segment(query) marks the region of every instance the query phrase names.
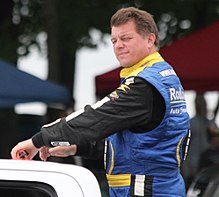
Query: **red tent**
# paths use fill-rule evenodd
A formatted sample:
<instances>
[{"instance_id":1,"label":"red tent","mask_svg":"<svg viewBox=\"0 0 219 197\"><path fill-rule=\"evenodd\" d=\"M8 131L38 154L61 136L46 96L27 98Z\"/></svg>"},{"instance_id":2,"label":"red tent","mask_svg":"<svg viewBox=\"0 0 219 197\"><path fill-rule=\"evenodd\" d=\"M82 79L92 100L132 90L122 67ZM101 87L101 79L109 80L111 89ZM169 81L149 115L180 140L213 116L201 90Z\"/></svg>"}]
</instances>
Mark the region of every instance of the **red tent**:
<instances>
[{"instance_id":1,"label":"red tent","mask_svg":"<svg viewBox=\"0 0 219 197\"><path fill-rule=\"evenodd\" d=\"M174 68L177 73L180 77L184 87L187 90L203 91L219 90L219 20L209 26L194 33L182 39L175 42L171 45L165 47L160 50L161 55L165 58L165 60L171 64Z\"/></svg>"},{"instance_id":2,"label":"red tent","mask_svg":"<svg viewBox=\"0 0 219 197\"><path fill-rule=\"evenodd\" d=\"M207 27L200 30L172 43L171 45L161 48L160 52L164 59L172 65L180 78L185 89L188 90L193 90L197 91L202 92L206 91L219 90L219 21L215 22ZM118 86L119 82L119 74L120 68L118 68L102 75L96 76L96 95L99 96L110 92Z\"/></svg>"},{"instance_id":3,"label":"red tent","mask_svg":"<svg viewBox=\"0 0 219 197\"><path fill-rule=\"evenodd\" d=\"M121 69L120 67L113 70L97 76L95 77L96 91L96 96L101 98L103 97L114 90L119 86L120 80L119 74Z\"/></svg>"}]
</instances>

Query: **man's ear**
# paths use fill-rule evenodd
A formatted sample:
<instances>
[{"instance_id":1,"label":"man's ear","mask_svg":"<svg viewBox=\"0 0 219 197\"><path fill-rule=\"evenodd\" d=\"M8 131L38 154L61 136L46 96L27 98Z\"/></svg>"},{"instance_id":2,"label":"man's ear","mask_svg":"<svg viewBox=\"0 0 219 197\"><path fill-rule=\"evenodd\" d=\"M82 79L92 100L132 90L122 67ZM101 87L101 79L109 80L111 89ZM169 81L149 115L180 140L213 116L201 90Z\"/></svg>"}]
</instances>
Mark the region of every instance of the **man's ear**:
<instances>
[{"instance_id":1,"label":"man's ear","mask_svg":"<svg viewBox=\"0 0 219 197\"><path fill-rule=\"evenodd\" d=\"M154 46L156 38L155 34L151 33L148 35L148 46L150 47Z\"/></svg>"}]
</instances>

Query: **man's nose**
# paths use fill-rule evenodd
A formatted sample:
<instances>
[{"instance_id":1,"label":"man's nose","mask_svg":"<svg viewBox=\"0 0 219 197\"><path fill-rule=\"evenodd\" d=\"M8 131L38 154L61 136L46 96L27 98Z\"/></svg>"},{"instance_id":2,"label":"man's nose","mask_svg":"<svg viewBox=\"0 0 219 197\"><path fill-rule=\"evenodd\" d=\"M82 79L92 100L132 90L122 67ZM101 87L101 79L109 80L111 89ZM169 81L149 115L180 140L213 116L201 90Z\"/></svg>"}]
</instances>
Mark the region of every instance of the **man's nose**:
<instances>
[{"instance_id":1,"label":"man's nose","mask_svg":"<svg viewBox=\"0 0 219 197\"><path fill-rule=\"evenodd\" d=\"M118 39L115 45L116 48L120 48L124 47L124 44L122 40Z\"/></svg>"}]
</instances>

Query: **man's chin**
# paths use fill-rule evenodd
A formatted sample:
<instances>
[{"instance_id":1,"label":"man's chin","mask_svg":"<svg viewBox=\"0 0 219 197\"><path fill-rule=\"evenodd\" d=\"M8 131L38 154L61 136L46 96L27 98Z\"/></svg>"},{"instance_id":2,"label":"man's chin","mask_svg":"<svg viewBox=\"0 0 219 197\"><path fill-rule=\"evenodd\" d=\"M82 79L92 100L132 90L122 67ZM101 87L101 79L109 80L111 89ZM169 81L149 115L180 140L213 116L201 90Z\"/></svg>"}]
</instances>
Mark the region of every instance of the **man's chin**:
<instances>
[{"instance_id":1,"label":"man's chin","mask_svg":"<svg viewBox=\"0 0 219 197\"><path fill-rule=\"evenodd\" d=\"M128 68L132 66L132 65L125 63L120 63L120 66L124 68Z\"/></svg>"}]
</instances>

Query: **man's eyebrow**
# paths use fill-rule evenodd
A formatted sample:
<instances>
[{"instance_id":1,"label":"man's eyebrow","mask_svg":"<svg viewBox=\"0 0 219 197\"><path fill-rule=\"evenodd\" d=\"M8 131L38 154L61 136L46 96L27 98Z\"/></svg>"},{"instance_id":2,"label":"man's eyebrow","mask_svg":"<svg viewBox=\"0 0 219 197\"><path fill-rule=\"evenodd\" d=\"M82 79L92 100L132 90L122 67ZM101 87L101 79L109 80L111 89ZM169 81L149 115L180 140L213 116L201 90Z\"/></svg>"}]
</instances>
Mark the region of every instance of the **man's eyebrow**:
<instances>
[{"instance_id":1,"label":"man's eyebrow","mask_svg":"<svg viewBox=\"0 0 219 197\"><path fill-rule=\"evenodd\" d=\"M121 34L121 36L130 36L134 35L130 32L126 32L126 33Z\"/></svg>"},{"instance_id":2,"label":"man's eyebrow","mask_svg":"<svg viewBox=\"0 0 219 197\"><path fill-rule=\"evenodd\" d=\"M132 36L134 34L130 33L122 33L118 36L121 37L128 36ZM112 35L111 40L117 38L113 36Z\"/></svg>"}]
</instances>

